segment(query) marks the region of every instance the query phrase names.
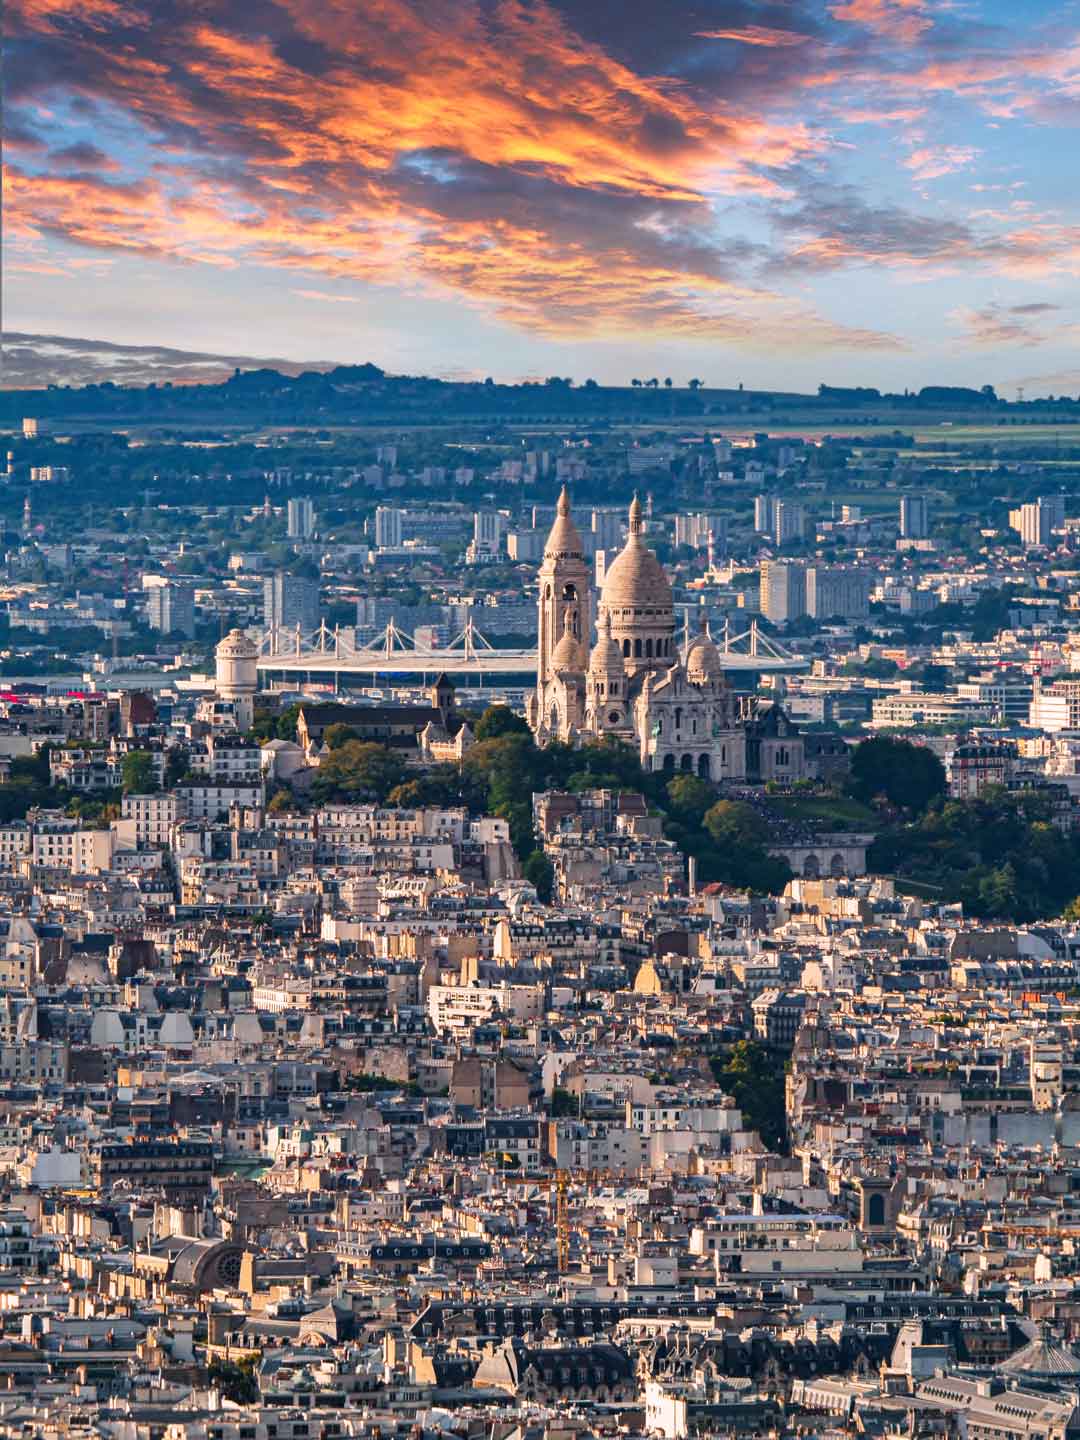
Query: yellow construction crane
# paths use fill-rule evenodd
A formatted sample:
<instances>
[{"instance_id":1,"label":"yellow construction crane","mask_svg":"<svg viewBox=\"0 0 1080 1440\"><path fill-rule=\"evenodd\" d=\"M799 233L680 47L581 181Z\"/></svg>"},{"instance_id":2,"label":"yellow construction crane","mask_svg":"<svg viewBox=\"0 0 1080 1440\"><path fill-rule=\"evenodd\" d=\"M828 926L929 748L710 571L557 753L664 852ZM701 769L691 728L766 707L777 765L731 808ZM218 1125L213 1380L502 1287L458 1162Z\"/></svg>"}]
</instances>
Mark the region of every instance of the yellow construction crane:
<instances>
[{"instance_id":1,"label":"yellow construction crane","mask_svg":"<svg viewBox=\"0 0 1080 1440\"><path fill-rule=\"evenodd\" d=\"M569 1226L567 1212L567 1194L569 1185L574 1181L590 1186L605 1180L616 1181L620 1178L613 1170L572 1170L560 1168L555 1171L538 1175L500 1172L504 1181L511 1183L528 1184L555 1194L556 1210L557 1262L558 1273L563 1274L569 1270Z\"/></svg>"},{"instance_id":2,"label":"yellow construction crane","mask_svg":"<svg viewBox=\"0 0 1080 1440\"><path fill-rule=\"evenodd\" d=\"M571 1176L570 1172L560 1168L554 1174L536 1175L503 1173L504 1180L508 1183L528 1184L549 1192L555 1190L556 1205L557 1269L561 1275L569 1270L569 1227L567 1215L567 1191Z\"/></svg>"}]
</instances>

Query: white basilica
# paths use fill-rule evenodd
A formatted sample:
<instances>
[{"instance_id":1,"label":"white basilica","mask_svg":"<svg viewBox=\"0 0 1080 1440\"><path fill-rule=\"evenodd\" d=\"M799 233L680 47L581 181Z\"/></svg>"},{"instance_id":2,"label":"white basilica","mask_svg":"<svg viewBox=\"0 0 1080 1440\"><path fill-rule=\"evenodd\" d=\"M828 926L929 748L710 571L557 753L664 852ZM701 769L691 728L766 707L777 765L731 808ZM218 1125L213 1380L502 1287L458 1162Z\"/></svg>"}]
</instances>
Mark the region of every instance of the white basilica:
<instances>
[{"instance_id":1,"label":"white basilica","mask_svg":"<svg viewBox=\"0 0 1080 1440\"><path fill-rule=\"evenodd\" d=\"M711 780L742 780L765 773L799 778L803 771L803 742L798 730L776 705L762 717L745 718L725 678L719 652L705 629L681 648L677 646L672 587L654 552L644 543L641 505L635 497L630 509L628 542L606 571L596 615L597 640L589 649L593 631L593 602L589 566L564 488L539 573L538 685L526 711L539 744L554 739L571 743L587 737L617 736L637 746L644 769L692 772Z\"/></svg>"}]
</instances>

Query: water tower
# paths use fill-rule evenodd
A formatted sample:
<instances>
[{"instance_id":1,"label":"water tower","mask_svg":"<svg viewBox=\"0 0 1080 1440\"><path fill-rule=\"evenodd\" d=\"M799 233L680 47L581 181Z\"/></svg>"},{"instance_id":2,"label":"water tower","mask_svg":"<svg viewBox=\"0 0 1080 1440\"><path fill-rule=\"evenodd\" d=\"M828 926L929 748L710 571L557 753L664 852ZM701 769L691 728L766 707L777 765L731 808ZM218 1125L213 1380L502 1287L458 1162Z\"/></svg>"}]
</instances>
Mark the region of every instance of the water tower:
<instances>
[{"instance_id":1,"label":"water tower","mask_svg":"<svg viewBox=\"0 0 1080 1440\"><path fill-rule=\"evenodd\" d=\"M219 698L232 702L235 708L237 728L243 732L251 728L254 718L254 699L258 683L257 659L258 647L241 629L233 629L216 646L216 692Z\"/></svg>"}]
</instances>

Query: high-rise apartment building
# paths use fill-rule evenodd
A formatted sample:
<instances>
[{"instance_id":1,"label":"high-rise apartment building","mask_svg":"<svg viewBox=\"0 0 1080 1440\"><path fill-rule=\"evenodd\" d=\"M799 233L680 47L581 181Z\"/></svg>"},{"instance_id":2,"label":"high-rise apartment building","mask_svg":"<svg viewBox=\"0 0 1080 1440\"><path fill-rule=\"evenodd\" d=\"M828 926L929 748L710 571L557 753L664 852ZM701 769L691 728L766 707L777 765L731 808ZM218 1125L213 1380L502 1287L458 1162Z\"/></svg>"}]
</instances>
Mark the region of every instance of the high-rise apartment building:
<instances>
[{"instance_id":1,"label":"high-rise apartment building","mask_svg":"<svg viewBox=\"0 0 1080 1440\"><path fill-rule=\"evenodd\" d=\"M777 500L775 496L762 494L755 497L754 504L754 529L757 534L772 536L775 526L775 515Z\"/></svg>"},{"instance_id":2,"label":"high-rise apartment building","mask_svg":"<svg viewBox=\"0 0 1080 1440\"><path fill-rule=\"evenodd\" d=\"M497 555L501 548L503 529L503 517L497 510L475 511L473 518L473 548L475 552L490 556Z\"/></svg>"},{"instance_id":3,"label":"high-rise apartment building","mask_svg":"<svg viewBox=\"0 0 1080 1440\"><path fill-rule=\"evenodd\" d=\"M305 497L299 497L288 500L287 521L287 534L290 539L308 540L313 536L316 522L314 506L311 500Z\"/></svg>"},{"instance_id":4,"label":"high-rise apartment building","mask_svg":"<svg viewBox=\"0 0 1080 1440\"><path fill-rule=\"evenodd\" d=\"M507 553L509 558L517 563L537 563L542 559L545 536L543 532L531 529L522 528L507 533Z\"/></svg>"},{"instance_id":5,"label":"high-rise apartment building","mask_svg":"<svg viewBox=\"0 0 1080 1440\"><path fill-rule=\"evenodd\" d=\"M801 618L807 614L806 595L806 566L800 563L765 559L760 562L760 608L765 617L775 623L786 623Z\"/></svg>"},{"instance_id":6,"label":"high-rise apartment building","mask_svg":"<svg viewBox=\"0 0 1080 1440\"><path fill-rule=\"evenodd\" d=\"M379 506L375 512L375 545L377 549L395 549L401 547L403 532L403 511L397 508Z\"/></svg>"},{"instance_id":7,"label":"high-rise apartment building","mask_svg":"<svg viewBox=\"0 0 1080 1440\"><path fill-rule=\"evenodd\" d=\"M1053 543L1053 533L1064 528L1065 516L1065 502L1063 494L1046 497L1038 497L1035 501L1026 503L1010 513L1009 519L1011 527L1017 530L1025 547L1047 547Z\"/></svg>"},{"instance_id":8,"label":"high-rise apartment building","mask_svg":"<svg viewBox=\"0 0 1080 1440\"><path fill-rule=\"evenodd\" d=\"M147 614L149 627L165 635L178 635L193 639L195 632L194 590L192 586L169 581L149 588L147 595Z\"/></svg>"},{"instance_id":9,"label":"high-rise apartment building","mask_svg":"<svg viewBox=\"0 0 1080 1440\"><path fill-rule=\"evenodd\" d=\"M622 510L612 509L592 509L590 522L593 552L601 550L616 552L621 548L624 516Z\"/></svg>"},{"instance_id":10,"label":"high-rise apartment building","mask_svg":"<svg viewBox=\"0 0 1080 1440\"><path fill-rule=\"evenodd\" d=\"M805 612L818 621L836 617L847 620L862 619L869 615L871 580L869 573L856 567L811 565L806 568Z\"/></svg>"},{"instance_id":11,"label":"high-rise apartment building","mask_svg":"<svg viewBox=\"0 0 1080 1440\"><path fill-rule=\"evenodd\" d=\"M679 515L675 517L675 543L701 550L707 546L711 535L715 544L722 547L726 539L726 517L713 513L702 512Z\"/></svg>"},{"instance_id":12,"label":"high-rise apartment building","mask_svg":"<svg viewBox=\"0 0 1080 1440\"><path fill-rule=\"evenodd\" d=\"M779 500L775 502L773 536L776 546L801 542L804 538L806 523L805 509L801 504L791 501Z\"/></svg>"},{"instance_id":13,"label":"high-rise apartment building","mask_svg":"<svg viewBox=\"0 0 1080 1440\"><path fill-rule=\"evenodd\" d=\"M302 632L306 633L316 630L319 624L319 587L316 579L279 572L264 580L264 623L268 629L294 630L298 624Z\"/></svg>"},{"instance_id":14,"label":"high-rise apartment building","mask_svg":"<svg viewBox=\"0 0 1080 1440\"><path fill-rule=\"evenodd\" d=\"M902 496L900 503L900 536L905 539L926 539L929 533L929 508L926 495L913 493Z\"/></svg>"}]
</instances>

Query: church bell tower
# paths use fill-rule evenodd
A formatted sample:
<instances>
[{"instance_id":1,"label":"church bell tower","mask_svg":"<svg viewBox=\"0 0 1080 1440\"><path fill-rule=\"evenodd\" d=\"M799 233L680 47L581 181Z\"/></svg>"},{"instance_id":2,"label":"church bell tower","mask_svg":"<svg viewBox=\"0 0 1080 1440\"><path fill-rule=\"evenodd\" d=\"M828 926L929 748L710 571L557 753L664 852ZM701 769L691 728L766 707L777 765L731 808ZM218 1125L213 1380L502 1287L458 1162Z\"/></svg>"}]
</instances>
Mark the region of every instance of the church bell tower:
<instances>
[{"instance_id":1,"label":"church bell tower","mask_svg":"<svg viewBox=\"0 0 1080 1440\"><path fill-rule=\"evenodd\" d=\"M559 497L555 522L546 543L543 562L539 571L538 691L554 677L550 659L555 649L566 632L587 651L591 641L592 621L592 603L589 566L585 557L582 539L571 517L568 493L564 485Z\"/></svg>"}]
</instances>

